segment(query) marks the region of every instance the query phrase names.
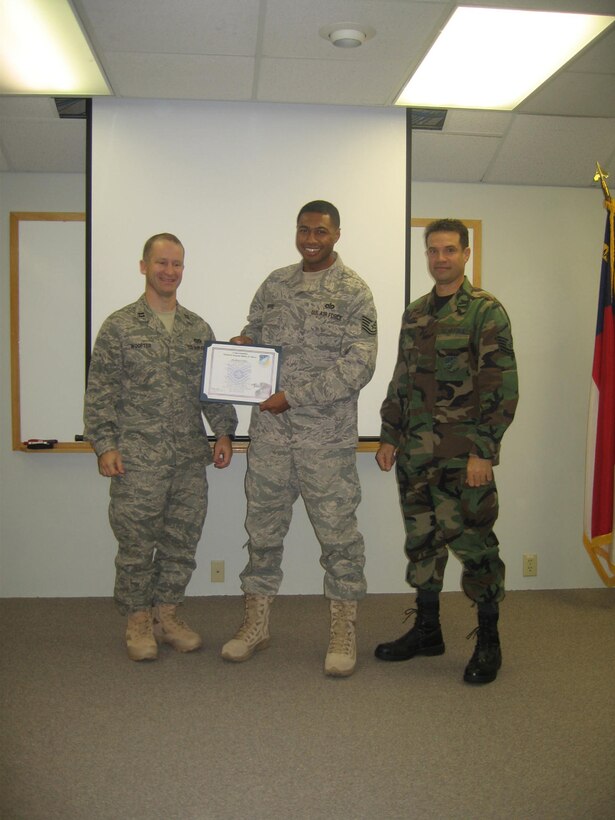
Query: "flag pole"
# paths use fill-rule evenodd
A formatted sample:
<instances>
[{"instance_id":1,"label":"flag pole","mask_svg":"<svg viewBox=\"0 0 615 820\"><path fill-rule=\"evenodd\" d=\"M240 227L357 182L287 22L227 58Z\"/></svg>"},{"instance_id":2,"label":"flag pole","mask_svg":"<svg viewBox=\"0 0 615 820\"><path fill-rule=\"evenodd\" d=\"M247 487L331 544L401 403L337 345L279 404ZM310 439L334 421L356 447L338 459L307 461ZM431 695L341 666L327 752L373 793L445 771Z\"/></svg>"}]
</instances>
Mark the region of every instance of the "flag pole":
<instances>
[{"instance_id":1,"label":"flag pole","mask_svg":"<svg viewBox=\"0 0 615 820\"><path fill-rule=\"evenodd\" d=\"M601 185L605 199L610 201L611 197L606 181L608 178L608 173L605 174L598 162L596 162L596 171L594 177L593 176L594 181L600 180Z\"/></svg>"},{"instance_id":2,"label":"flag pole","mask_svg":"<svg viewBox=\"0 0 615 820\"><path fill-rule=\"evenodd\" d=\"M607 217L602 257L597 338L594 356L588 425L584 526L584 545L597 572L606 586L615 588L615 529L614 525L615 495L613 490L615 463L615 337L613 321L613 310L615 291L615 202L612 198L606 181L608 177L597 161L594 182L600 181L604 197L604 206L607 211Z\"/></svg>"}]
</instances>

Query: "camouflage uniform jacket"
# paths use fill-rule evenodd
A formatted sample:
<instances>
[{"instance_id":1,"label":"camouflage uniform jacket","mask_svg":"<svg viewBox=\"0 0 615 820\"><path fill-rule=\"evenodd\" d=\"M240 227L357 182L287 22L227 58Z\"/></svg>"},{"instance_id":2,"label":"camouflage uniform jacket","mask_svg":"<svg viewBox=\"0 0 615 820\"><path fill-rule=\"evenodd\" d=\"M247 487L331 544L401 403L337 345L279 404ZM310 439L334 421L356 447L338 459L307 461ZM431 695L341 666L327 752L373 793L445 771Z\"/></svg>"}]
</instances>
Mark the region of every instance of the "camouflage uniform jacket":
<instances>
[{"instance_id":1,"label":"camouflage uniform jacket","mask_svg":"<svg viewBox=\"0 0 615 820\"><path fill-rule=\"evenodd\" d=\"M259 288L252 302L247 324L242 333L252 338L256 344L277 345L282 346L280 386L291 408L278 416L253 408L249 435L277 444L302 447L355 446L357 441L357 401L361 388L368 383L374 373L377 350L376 312L371 292L366 283L337 256L334 264L321 273L304 275L302 262L273 271Z\"/></svg>"},{"instance_id":2,"label":"camouflage uniform jacket","mask_svg":"<svg viewBox=\"0 0 615 820\"><path fill-rule=\"evenodd\" d=\"M212 454L203 423L202 407L216 437L234 433L238 421L233 405L215 404L201 405L199 397L204 343L215 338L210 326L197 315L177 304L172 335L168 332L142 296L138 301L115 312L102 324L92 354L85 400L85 436L92 444L97 455L113 449L119 450L125 463L143 467L163 464L174 465L194 458L211 464Z\"/></svg>"},{"instance_id":3,"label":"camouflage uniform jacket","mask_svg":"<svg viewBox=\"0 0 615 820\"><path fill-rule=\"evenodd\" d=\"M514 417L518 396L517 372L509 319L503 306L490 294L472 286L464 276L463 285L437 313L434 299L435 289L409 305L403 316L396 367L381 409L381 441L392 444L409 457L411 469L420 469L434 458L443 459L452 467L465 467L469 453L498 462L501 438Z\"/></svg>"}]
</instances>

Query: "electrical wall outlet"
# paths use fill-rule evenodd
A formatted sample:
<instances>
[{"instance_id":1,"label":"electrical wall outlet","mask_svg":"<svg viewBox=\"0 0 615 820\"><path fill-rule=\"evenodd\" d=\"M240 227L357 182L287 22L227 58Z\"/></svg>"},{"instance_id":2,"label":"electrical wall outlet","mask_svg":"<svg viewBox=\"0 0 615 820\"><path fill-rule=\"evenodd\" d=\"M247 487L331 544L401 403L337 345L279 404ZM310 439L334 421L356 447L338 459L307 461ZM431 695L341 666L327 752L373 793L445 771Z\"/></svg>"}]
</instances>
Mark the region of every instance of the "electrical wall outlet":
<instances>
[{"instance_id":1,"label":"electrical wall outlet","mask_svg":"<svg viewBox=\"0 0 615 820\"><path fill-rule=\"evenodd\" d=\"M523 554L523 577L530 577L537 576L537 554Z\"/></svg>"},{"instance_id":2,"label":"electrical wall outlet","mask_svg":"<svg viewBox=\"0 0 615 820\"><path fill-rule=\"evenodd\" d=\"M225 562L222 560L212 560L211 563L211 582L224 582L225 572Z\"/></svg>"}]
</instances>

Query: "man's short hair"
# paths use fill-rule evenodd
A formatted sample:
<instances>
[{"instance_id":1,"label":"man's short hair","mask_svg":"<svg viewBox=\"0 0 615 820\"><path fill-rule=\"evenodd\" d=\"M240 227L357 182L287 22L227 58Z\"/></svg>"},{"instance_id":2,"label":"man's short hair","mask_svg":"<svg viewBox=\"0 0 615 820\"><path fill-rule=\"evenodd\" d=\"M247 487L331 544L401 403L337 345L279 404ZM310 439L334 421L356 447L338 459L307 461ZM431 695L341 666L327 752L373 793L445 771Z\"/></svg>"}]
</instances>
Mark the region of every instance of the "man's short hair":
<instances>
[{"instance_id":1,"label":"man's short hair","mask_svg":"<svg viewBox=\"0 0 615 820\"><path fill-rule=\"evenodd\" d=\"M433 221L426 226L424 233L425 246L427 247L428 239L432 233L441 232L453 232L458 233L462 249L469 247L469 239L468 230L464 223L457 219L449 218L444 218Z\"/></svg>"},{"instance_id":2,"label":"man's short hair","mask_svg":"<svg viewBox=\"0 0 615 820\"><path fill-rule=\"evenodd\" d=\"M297 223L303 213L317 213L329 215L332 222L335 228L339 230L340 224L340 215L338 210L332 203L322 200L315 200L304 205L299 212L297 218Z\"/></svg>"},{"instance_id":3,"label":"man's short hair","mask_svg":"<svg viewBox=\"0 0 615 820\"><path fill-rule=\"evenodd\" d=\"M144 244L142 260L147 261L151 253L153 244L159 240L168 241L180 246L185 253L184 247L180 240L174 235L170 233L160 233L150 237Z\"/></svg>"}]
</instances>

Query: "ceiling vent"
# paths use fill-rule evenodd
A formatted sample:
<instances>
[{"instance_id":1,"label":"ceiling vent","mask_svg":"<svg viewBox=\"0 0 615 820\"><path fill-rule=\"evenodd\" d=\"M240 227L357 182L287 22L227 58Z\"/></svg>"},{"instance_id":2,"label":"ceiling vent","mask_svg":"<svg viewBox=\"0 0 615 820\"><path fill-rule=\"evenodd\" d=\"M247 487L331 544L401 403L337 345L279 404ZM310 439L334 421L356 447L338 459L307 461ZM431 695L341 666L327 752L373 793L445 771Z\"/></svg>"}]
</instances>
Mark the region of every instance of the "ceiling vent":
<instances>
[{"instance_id":1,"label":"ceiling vent","mask_svg":"<svg viewBox=\"0 0 615 820\"><path fill-rule=\"evenodd\" d=\"M445 109L429 109L411 108L411 126L413 130L442 131L448 111Z\"/></svg>"},{"instance_id":2,"label":"ceiling vent","mask_svg":"<svg viewBox=\"0 0 615 820\"><path fill-rule=\"evenodd\" d=\"M67 97L56 97L55 102L59 117L62 119L86 119L87 115L86 110L87 98Z\"/></svg>"}]
</instances>

